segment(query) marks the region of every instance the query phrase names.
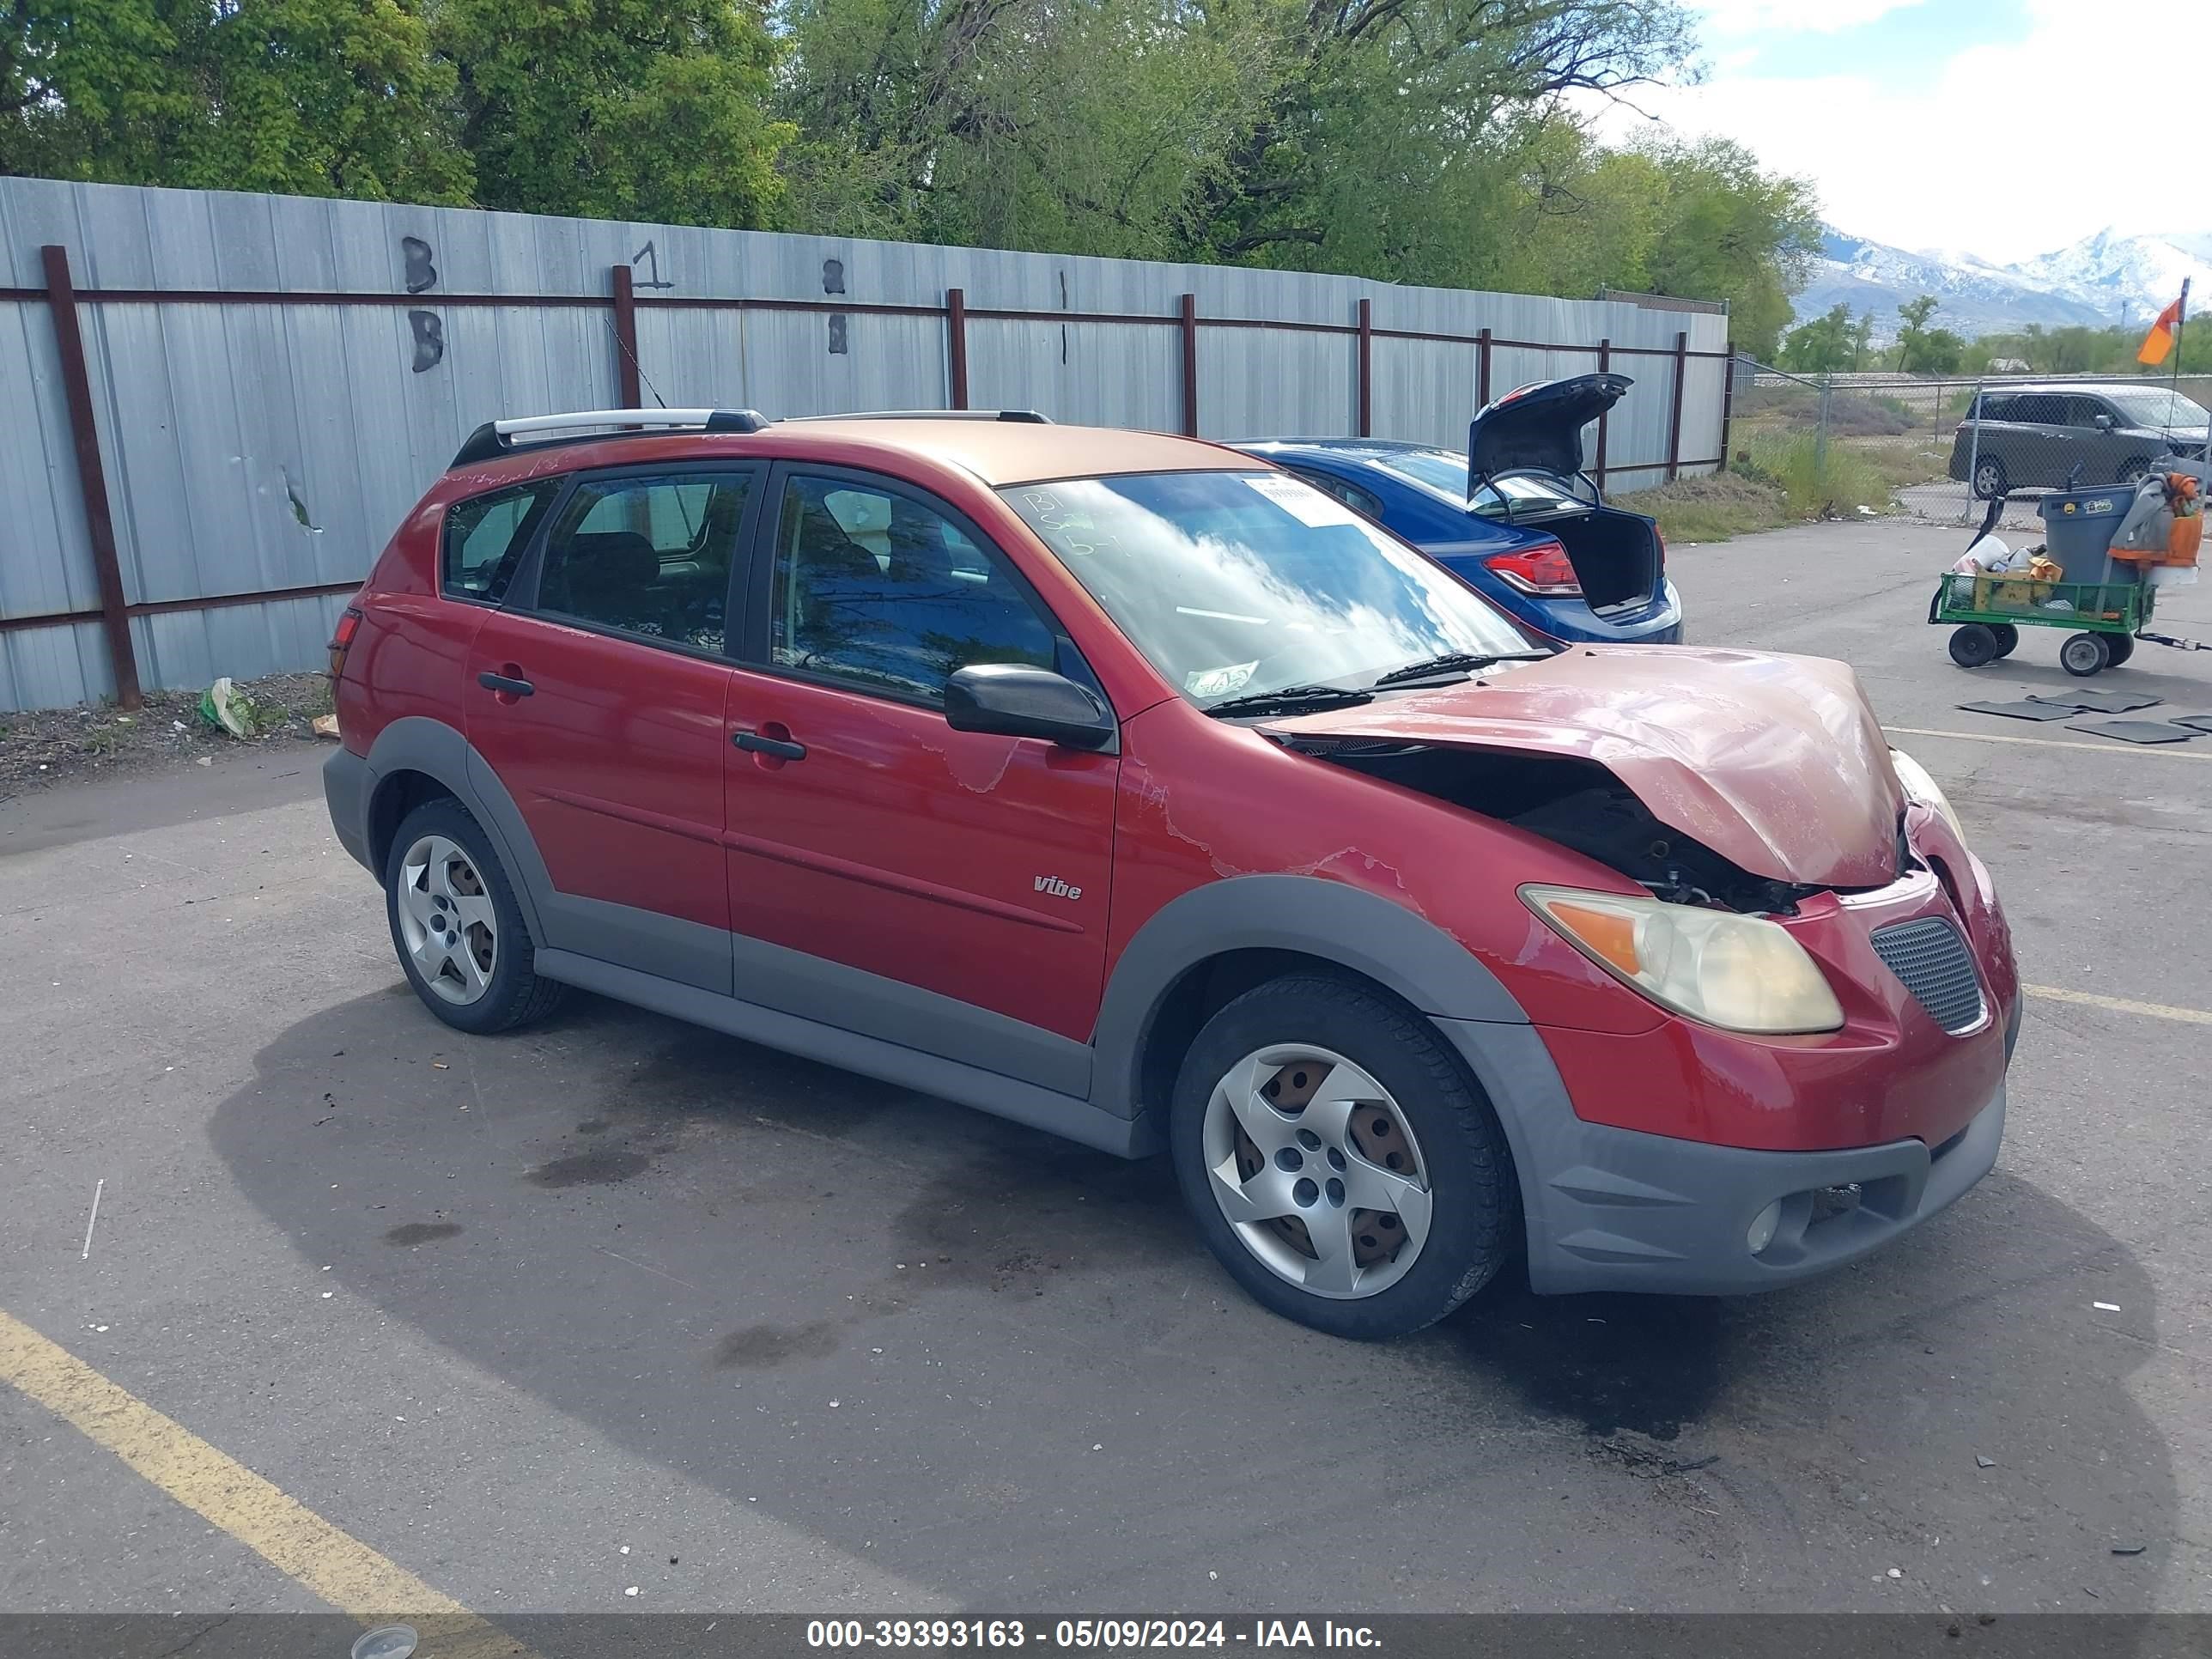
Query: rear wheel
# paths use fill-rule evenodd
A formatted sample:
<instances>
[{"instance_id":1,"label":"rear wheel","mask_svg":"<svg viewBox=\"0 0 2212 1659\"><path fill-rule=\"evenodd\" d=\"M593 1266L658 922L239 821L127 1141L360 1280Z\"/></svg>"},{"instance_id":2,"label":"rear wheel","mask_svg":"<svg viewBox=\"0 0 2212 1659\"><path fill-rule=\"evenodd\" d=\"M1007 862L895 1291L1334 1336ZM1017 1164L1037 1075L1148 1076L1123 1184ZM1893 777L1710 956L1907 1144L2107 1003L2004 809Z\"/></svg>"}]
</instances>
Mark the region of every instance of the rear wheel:
<instances>
[{"instance_id":1,"label":"rear wheel","mask_svg":"<svg viewBox=\"0 0 2212 1659\"><path fill-rule=\"evenodd\" d=\"M1508 1257L1514 1205L1509 1158L1492 1111L1432 1028L1418 1016L1363 983L1318 975L1293 975L1268 982L1226 1004L1204 1027L1184 1060L1170 1115L1170 1146L1179 1184L1209 1249L1251 1296L1275 1312L1334 1335L1382 1340L1418 1330L1446 1316L1490 1279Z\"/></svg>"},{"instance_id":2,"label":"rear wheel","mask_svg":"<svg viewBox=\"0 0 2212 1659\"><path fill-rule=\"evenodd\" d=\"M1978 623L1968 623L1956 628L1948 640L1948 650L1953 660L1962 667L1973 668L1984 665L2002 654L1998 637L1990 627Z\"/></svg>"},{"instance_id":3,"label":"rear wheel","mask_svg":"<svg viewBox=\"0 0 2212 1659\"><path fill-rule=\"evenodd\" d=\"M481 826L454 799L442 798L424 803L408 814L393 837L385 872L388 918L396 950L409 981L427 1008L448 1025L478 1035L504 1030L544 1016L560 1000L563 987L533 973L535 948L506 877Z\"/></svg>"},{"instance_id":4,"label":"rear wheel","mask_svg":"<svg viewBox=\"0 0 2212 1659\"><path fill-rule=\"evenodd\" d=\"M2008 481L2006 469L2001 461L1992 457L1982 457L1976 460L1972 478L1972 492L1976 497L1985 500L2002 499L2008 494Z\"/></svg>"},{"instance_id":5,"label":"rear wheel","mask_svg":"<svg viewBox=\"0 0 2212 1659\"><path fill-rule=\"evenodd\" d=\"M2150 473L2152 464L2148 457L2135 455L2124 463L2118 475L2118 482L2124 485L2134 485Z\"/></svg>"},{"instance_id":6,"label":"rear wheel","mask_svg":"<svg viewBox=\"0 0 2212 1659\"><path fill-rule=\"evenodd\" d=\"M2102 635L2107 648L2108 666L2117 667L2127 662L2133 654L2136 641L2132 635L2118 634Z\"/></svg>"},{"instance_id":7,"label":"rear wheel","mask_svg":"<svg viewBox=\"0 0 2212 1659\"><path fill-rule=\"evenodd\" d=\"M2106 635L2084 632L2069 636L2061 646L2060 665L2069 675L2082 678L2091 677L2103 670L2111 659Z\"/></svg>"},{"instance_id":8,"label":"rear wheel","mask_svg":"<svg viewBox=\"0 0 2212 1659\"><path fill-rule=\"evenodd\" d=\"M2018 629L2014 624L1989 624L1989 630L1996 643L1996 657L2000 658L2008 656L2016 649L2019 641Z\"/></svg>"}]
</instances>

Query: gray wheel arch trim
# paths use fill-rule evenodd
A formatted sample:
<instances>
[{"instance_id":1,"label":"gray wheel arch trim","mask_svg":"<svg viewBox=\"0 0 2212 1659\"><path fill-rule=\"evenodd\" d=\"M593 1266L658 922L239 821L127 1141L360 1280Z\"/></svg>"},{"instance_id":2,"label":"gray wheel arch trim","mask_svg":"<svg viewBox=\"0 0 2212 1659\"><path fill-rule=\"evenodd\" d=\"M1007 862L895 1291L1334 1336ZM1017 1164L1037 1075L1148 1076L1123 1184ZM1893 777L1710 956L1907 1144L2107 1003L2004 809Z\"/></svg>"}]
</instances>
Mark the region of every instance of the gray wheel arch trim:
<instances>
[{"instance_id":1,"label":"gray wheel arch trim","mask_svg":"<svg viewBox=\"0 0 2212 1659\"><path fill-rule=\"evenodd\" d=\"M1093 1102L1120 1115L1133 1115L1164 1103L1142 1101L1142 1060L1146 1042L1177 980L1209 957L1237 950L1267 949L1296 951L1336 963L1378 983L1431 1018L1524 1025L1528 1017L1492 973L1464 945L1405 906L1376 894L1322 878L1279 874L1229 878L1188 891L1156 912L1122 951L1106 988L1096 1028Z\"/></svg>"},{"instance_id":2,"label":"gray wheel arch trim","mask_svg":"<svg viewBox=\"0 0 2212 1659\"><path fill-rule=\"evenodd\" d=\"M374 741L366 761L374 777L362 799L364 847L378 793L395 773L411 770L432 777L451 792L490 836L532 939L544 940L538 900L550 890L550 876L516 805L488 763L455 727L426 717L412 716L394 720L383 728Z\"/></svg>"}]
</instances>

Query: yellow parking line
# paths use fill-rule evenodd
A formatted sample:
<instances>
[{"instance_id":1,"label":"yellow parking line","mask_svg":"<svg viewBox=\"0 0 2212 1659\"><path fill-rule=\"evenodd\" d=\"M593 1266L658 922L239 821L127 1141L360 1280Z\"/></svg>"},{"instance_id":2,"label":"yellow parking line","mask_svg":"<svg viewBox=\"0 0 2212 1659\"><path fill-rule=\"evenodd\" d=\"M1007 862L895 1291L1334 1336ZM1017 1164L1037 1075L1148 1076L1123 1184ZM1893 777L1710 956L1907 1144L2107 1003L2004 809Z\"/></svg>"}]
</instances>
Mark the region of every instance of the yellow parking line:
<instances>
[{"instance_id":1,"label":"yellow parking line","mask_svg":"<svg viewBox=\"0 0 2212 1659\"><path fill-rule=\"evenodd\" d=\"M2049 747L2109 753L2130 752L2160 757L2212 763L2212 750L2193 750L2188 748L2164 745L2148 746L2112 742L2083 742L2043 738L1986 732L1974 732L1936 729L1885 726L1883 730L1893 734L1956 739L1977 742Z\"/></svg>"},{"instance_id":2,"label":"yellow parking line","mask_svg":"<svg viewBox=\"0 0 2212 1659\"><path fill-rule=\"evenodd\" d=\"M317 1515L262 1477L137 1398L36 1331L0 1310L0 1379L76 1427L173 1499L228 1533L321 1599L368 1626L403 1617L434 1644L441 1659L514 1659L527 1650L469 1610Z\"/></svg>"},{"instance_id":3,"label":"yellow parking line","mask_svg":"<svg viewBox=\"0 0 2212 1659\"><path fill-rule=\"evenodd\" d=\"M2192 1024L2212 1024L2212 1012L2113 997L2032 984L2022 988L2028 994L2046 1000Z\"/></svg>"}]
</instances>

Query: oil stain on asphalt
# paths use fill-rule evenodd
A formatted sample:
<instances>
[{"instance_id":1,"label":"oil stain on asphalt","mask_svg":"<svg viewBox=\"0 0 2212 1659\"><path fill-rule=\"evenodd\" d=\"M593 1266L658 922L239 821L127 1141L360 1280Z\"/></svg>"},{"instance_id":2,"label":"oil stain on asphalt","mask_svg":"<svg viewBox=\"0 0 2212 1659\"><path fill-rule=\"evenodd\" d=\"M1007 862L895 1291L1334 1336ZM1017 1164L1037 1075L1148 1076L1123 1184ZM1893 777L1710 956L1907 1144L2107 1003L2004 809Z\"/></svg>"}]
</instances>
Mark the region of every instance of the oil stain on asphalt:
<instances>
[{"instance_id":1,"label":"oil stain on asphalt","mask_svg":"<svg viewBox=\"0 0 2212 1659\"><path fill-rule=\"evenodd\" d=\"M650 1160L643 1153L611 1146L600 1146L549 1161L530 1170L526 1178L533 1186L555 1190L587 1185L609 1185L619 1183L645 1171Z\"/></svg>"},{"instance_id":2,"label":"oil stain on asphalt","mask_svg":"<svg viewBox=\"0 0 2212 1659\"><path fill-rule=\"evenodd\" d=\"M416 1222L397 1225L386 1231L382 1237L387 1244L400 1247L410 1247L457 1236L464 1231L460 1224L448 1222Z\"/></svg>"},{"instance_id":3,"label":"oil stain on asphalt","mask_svg":"<svg viewBox=\"0 0 2212 1659\"><path fill-rule=\"evenodd\" d=\"M776 1366L794 1359L825 1358L837 1350L842 1339L838 1325L824 1319L792 1326L762 1322L731 1333L718 1345L714 1363L720 1368L761 1369Z\"/></svg>"}]
</instances>

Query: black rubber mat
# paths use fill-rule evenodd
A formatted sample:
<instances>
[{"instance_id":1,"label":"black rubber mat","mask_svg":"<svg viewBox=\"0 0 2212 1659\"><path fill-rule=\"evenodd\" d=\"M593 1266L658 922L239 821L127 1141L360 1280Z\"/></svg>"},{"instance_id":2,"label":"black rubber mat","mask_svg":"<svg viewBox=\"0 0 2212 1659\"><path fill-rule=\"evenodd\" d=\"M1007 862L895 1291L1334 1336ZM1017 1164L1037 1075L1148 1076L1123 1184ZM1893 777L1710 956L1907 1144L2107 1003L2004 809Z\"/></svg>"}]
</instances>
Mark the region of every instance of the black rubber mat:
<instances>
[{"instance_id":1,"label":"black rubber mat","mask_svg":"<svg viewBox=\"0 0 2212 1659\"><path fill-rule=\"evenodd\" d=\"M2154 696L2116 690L2085 690L2059 694L2029 694L2029 701L2112 714L2118 714L2157 704L2162 700Z\"/></svg>"},{"instance_id":2,"label":"black rubber mat","mask_svg":"<svg viewBox=\"0 0 2212 1659\"><path fill-rule=\"evenodd\" d=\"M1957 705L1962 710L2010 718L2041 721L2070 719L2081 711L2071 707L2063 707L2028 701L1978 702Z\"/></svg>"},{"instance_id":3,"label":"black rubber mat","mask_svg":"<svg viewBox=\"0 0 2212 1659\"><path fill-rule=\"evenodd\" d=\"M2199 714L2171 717L2167 723L2176 726L2186 727L2200 732L2212 732L2212 714Z\"/></svg>"},{"instance_id":4,"label":"black rubber mat","mask_svg":"<svg viewBox=\"0 0 2212 1659\"><path fill-rule=\"evenodd\" d=\"M2185 741L2199 733L2163 721L2111 720L2092 725L2068 726L2069 730L2111 738L2135 744L2151 744Z\"/></svg>"}]
</instances>

